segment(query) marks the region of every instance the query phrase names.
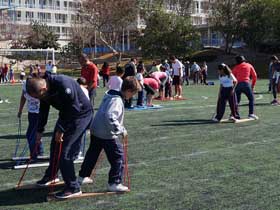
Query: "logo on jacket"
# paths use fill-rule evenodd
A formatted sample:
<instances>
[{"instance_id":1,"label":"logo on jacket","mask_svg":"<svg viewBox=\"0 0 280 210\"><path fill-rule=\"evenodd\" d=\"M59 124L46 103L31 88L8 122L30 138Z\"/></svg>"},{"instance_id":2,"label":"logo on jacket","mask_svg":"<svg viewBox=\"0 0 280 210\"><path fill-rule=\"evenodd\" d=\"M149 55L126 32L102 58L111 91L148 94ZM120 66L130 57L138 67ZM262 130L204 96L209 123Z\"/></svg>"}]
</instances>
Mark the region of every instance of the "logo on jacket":
<instances>
[{"instance_id":1,"label":"logo on jacket","mask_svg":"<svg viewBox=\"0 0 280 210\"><path fill-rule=\"evenodd\" d=\"M70 95L71 93L71 89L70 88L66 88L65 91L66 94Z\"/></svg>"}]
</instances>

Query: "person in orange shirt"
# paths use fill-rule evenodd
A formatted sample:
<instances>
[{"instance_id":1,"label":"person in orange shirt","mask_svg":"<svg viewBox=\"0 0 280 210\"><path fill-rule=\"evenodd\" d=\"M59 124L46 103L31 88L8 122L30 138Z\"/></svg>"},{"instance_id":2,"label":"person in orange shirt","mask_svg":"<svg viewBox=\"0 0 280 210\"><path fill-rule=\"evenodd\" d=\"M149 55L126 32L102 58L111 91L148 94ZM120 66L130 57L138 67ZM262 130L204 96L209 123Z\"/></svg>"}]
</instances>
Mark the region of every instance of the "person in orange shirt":
<instances>
[{"instance_id":1,"label":"person in orange shirt","mask_svg":"<svg viewBox=\"0 0 280 210\"><path fill-rule=\"evenodd\" d=\"M86 83L89 93L89 97L93 108L94 106L94 100L96 96L96 92L98 76L98 69L96 65L90 61L87 55L86 54L82 54L79 58L79 61L82 67L81 72L81 77L85 78L86 79Z\"/></svg>"},{"instance_id":2,"label":"person in orange shirt","mask_svg":"<svg viewBox=\"0 0 280 210\"><path fill-rule=\"evenodd\" d=\"M247 62L244 56L238 56L235 58L236 62L236 66L235 66L232 71L233 75L237 78L238 83L235 89L236 94L238 103L239 105L241 98L241 94L244 93L247 97L249 101L249 113L248 117L254 119L259 119L257 118L259 117L254 114L254 98L253 91L256 84L257 79L257 75L255 70L253 66Z\"/></svg>"}]
</instances>

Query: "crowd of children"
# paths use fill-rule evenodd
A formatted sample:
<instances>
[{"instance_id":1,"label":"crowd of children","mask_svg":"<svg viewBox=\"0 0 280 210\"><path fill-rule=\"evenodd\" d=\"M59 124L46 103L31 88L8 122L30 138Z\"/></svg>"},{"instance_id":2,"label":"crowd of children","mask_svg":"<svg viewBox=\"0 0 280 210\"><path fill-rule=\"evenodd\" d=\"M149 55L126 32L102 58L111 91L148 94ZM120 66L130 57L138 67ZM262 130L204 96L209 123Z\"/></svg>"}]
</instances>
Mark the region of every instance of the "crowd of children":
<instances>
[{"instance_id":1,"label":"crowd of children","mask_svg":"<svg viewBox=\"0 0 280 210\"><path fill-rule=\"evenodd\" d=\"M158 99L169 98L182 98L182 85L184 80L189 84L191 71L194 79L194 84L197 84L201 72L202 78L202 83L207 84L207 66L205 62L201 68L194 62L191 67L189 62L183 63L173 56L166 60L154 62L151 69L147 70L143 62L133 59L123 68L117 64L115 74L110 77L110 68L108 63L104 63L102 67L103 85L108 88L97 112L93 118L93 107L92 98L97 87L98 69L96 64L92 63L86 55L81 55L80 60L82 67L81 76L76 82L72 79L63 75L54 75L49 72L41 76L39 72L24 83L18 116L21 117L23 106L27 99L28 105L30 130L36 130L36 132L27 132L27 136L30 147L31 158L35 158L38 153L43 150L40 140L45 127L50 106L54 107L60 112L52 140L51 147L50 165L46 171L44 177L36 183L41 186L49 185L56 177L52 170L55 168L55 148L57 144L62 144L62 152L58 167L61 171L66 186L64 190L56 194L56 198L67 198L82 194L80 189L85 180L89 178L102 150L104 150L111 166L109 173L108 186L108 191L119 192L129 191L128 187L122 184L124 164L124 152L120 141L127 136L127 132L123 124L125 103L130 104L134 95L138 94L136 106L144 106L144 91L146 95L146 106L153 106L153 98L158 91ZM240 119L238 105L241 99L241 93L245 94L249 101L249 111L248 118L259 119L254 113L254 98L253 91L256 84L257 75L252 65L247 62L244 56L236 56L236 66L231 70L229 66L223 63L217 67L220 81L220 86L216 114L212 120L217 123L222 120L228 100L231 112L229 119L235 121ZM91 130L91 141L78 177L75 176L73 161L79 152L82 137L87 129ZM272 66L273 90L279 81L280 63L277 58ZM36 144L39 152L33 157L32 152ZM174 96L172 89L174 85Z\"/></svg>"},{"instance_id":2,"label":"crowd of children","mask_svg":"<svg viewBox=\"0 0 280 210\"><path fill-rule=\"evenodd\" d=\"M3 65L1 66L0 64L0 83L12 83L16 82L15 71L17 70L19 73L19 81L22 82L23 82L26 76L29 76L35 73L38 75L43 75L41 67L39 64L34 64L36 65L31 64L28 66L26 66L22 60L18 60L20 61L11 61L10 63L6 63ZM45 65L45 71L50 73L52 74L56 74L57 72L57 66L50 61ZM27 71L28 73L25 72Z\"/></svg>"}]
</instances>

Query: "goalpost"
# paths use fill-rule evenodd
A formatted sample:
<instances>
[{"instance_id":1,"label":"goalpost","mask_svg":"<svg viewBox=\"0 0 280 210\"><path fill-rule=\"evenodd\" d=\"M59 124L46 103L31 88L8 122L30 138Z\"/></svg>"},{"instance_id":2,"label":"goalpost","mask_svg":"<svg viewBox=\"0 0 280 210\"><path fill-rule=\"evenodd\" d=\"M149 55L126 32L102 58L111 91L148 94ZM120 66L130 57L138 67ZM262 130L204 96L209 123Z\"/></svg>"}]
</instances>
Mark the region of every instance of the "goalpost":
<instances>
[{"instance_id":1,"label":"goalpost","mask_svg":"<svg viewBox=\"0 0 280 210\"><path fill-rule=\"evenodd\" d=\"M44 58L46 65L47 60L51 60L54 65L55 65L55 52L56 52L54 48L44 49L17 49L4 48L0 49L0 54L1 60L0 62L2 66L4 63L4 58L6 58L8 60L26 60L31 59L29 60L34 60L34 58Z\"/></svg>"}]
</instances>

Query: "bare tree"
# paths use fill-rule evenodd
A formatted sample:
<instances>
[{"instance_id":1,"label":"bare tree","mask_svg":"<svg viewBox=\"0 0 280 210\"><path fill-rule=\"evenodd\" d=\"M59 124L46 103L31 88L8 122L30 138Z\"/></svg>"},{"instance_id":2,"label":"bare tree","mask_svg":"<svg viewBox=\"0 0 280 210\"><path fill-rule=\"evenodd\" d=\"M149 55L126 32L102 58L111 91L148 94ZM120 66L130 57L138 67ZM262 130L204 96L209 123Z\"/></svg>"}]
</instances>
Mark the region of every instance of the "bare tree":
<instances>
[{"instance_id":1,"label":"bare tree","mask_svg":"<svg viewBox=\"0 0 280 210\"><path fill-rule=\"evenodd\" d=\"M135 0L86 0L81 2L81 6L78 10L78 18L80 23L84 27L88 27L89 31L93 32L97 37L95 37L115 53L119 53L117 49L115 49L114 44L120 36L125 29L132 27L136 20L137 14L137 1Z\"/></svg>"}]
</instances>

